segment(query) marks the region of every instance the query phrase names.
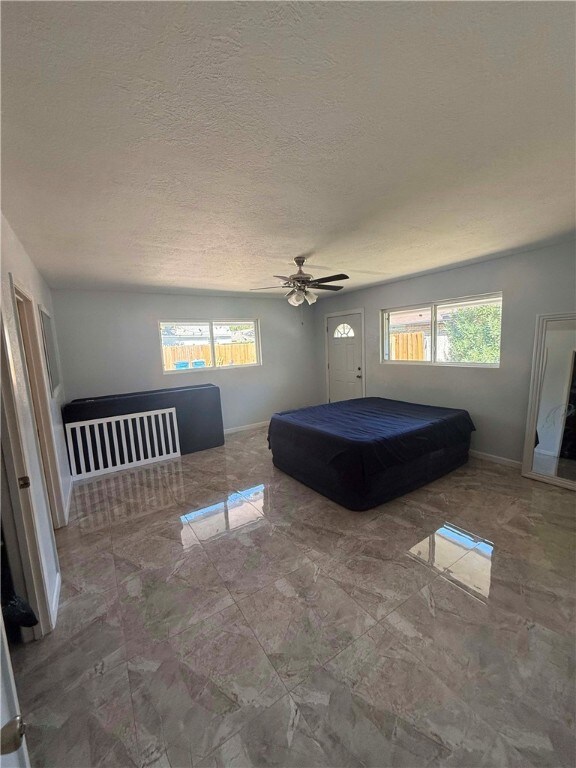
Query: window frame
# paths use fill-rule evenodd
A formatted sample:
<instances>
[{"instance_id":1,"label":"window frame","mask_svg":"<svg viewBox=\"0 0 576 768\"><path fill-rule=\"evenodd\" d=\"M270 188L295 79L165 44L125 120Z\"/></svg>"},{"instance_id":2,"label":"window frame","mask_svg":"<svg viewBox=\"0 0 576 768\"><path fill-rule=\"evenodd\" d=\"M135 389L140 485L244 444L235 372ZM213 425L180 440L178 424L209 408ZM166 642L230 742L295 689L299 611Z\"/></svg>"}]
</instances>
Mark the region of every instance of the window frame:
<instances>
[{"instance_id":1,"label":"window frame","mask_svg":"<svg viewBox=\"0 0 576 768\"><path fill-rule=\"evenodd\" d=\"M191 319L166 320L158 320L159 346L161 368L164 375L181 374L214 371L246 369L262 366L261 336L260 329L260 322L259 318L248 318L240 319L236 318L228 320L216 319ZM204 366L195 368L191 367L182 369L165 370L164 365L162 334L162 325L180 325L190 324L208 325L209 330L211 354L213 362L211 366ZM254 340L255 344L257 362L239 365L221 366L216 366L215 344L213 326L220 324L234 324L237 323L253 323L255 332Z\"/></svg>"},{"instance_id":2,"label":"window frame","mask_svg":"<svg viewBox=\"0 0 576 768\"><path fill-rule=\"evenodd\" d=\"M437 361L437 316L438 308L443 306L473 301L479 304L499 298L503 308L503 292L494 292L489 293L472 295L450 299L444 299L432 302L421 302L412 305L386 308L380 310L380 363L384 365L438 366L443 367L462 367L499 369L501 364L502 346L502 332L500 336L499 363L492 363ZM389 313L429 308L431 312L431 360L390 360L389 329Z\"/></svg>"}]
</instances>

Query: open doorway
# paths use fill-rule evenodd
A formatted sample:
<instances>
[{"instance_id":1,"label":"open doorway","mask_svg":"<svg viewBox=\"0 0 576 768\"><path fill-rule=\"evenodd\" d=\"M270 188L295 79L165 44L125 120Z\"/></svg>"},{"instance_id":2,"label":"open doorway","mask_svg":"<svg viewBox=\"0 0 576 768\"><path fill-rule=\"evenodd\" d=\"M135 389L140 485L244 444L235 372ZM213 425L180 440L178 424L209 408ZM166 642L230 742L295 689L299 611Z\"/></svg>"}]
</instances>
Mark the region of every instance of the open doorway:
<instances>
[{"instance_id":1,"label":"open doorway","mask_svg":"<svg viewBox=\"0 0 576 768\"><path fill-rule=\"evenodd\" d=\"M22 290L14 285L14 295L16 310L15 316L24 354L25 372L27 376L33 411L35 425L43 468L51 516L54 528L59 528L66 524L65 506L60 482L56 452L51 423L50 404L44 370L43 346L40 340L35 316L36 310L34 301Z\"/></svg>"},{"instance_id":2,"label":"open doorway","mask_svg":"<svg viewBox=\"0 0 576 768\"><path fill-rule=\"evenodd\" d=\"M27 584L31 582L31 574L25 574L25 566L29 564L23 562L19 538L18 521L13 508L19 503L13 501L14 490L10 486L4 453L4 445L0 452L0 499L1 519L0 523L1 571L1 593L2 613L7 612L6 631L8 640L14 645L34 638L34 627L38 621L33 606L35 595L29 596ZM23 611L28 611L29 616L23 615Z\"/></svg>"},{"instance_id":3,"label":"open doorway","mask_svg":"<svg viewBox=\"0 0 576 768\"><path fill-rule=\"evenodd\" d=\"M2 464L2 514L1 519L6 555L9 560L14 587L20 590L20 596L27 600L37 616L39 623L34 627L33 636L37 639L50 632L56 624L61 578L53 526L50 515L44 475L36 435L29 418L26 424L16 405L14 383L16 378L14 362L7 343L5 327L1 324L1 356L0 441ZM21 400L24 394L20 385L18 390ZM31 639L24 634L22 640Z\"/></svg>"}]
</instances>

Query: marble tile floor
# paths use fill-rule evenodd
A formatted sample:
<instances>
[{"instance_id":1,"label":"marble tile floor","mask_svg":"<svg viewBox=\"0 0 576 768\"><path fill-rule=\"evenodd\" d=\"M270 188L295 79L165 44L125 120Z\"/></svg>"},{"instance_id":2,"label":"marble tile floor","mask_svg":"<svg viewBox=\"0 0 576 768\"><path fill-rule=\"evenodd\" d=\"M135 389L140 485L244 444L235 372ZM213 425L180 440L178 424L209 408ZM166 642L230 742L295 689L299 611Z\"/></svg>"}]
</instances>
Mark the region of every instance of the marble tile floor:
<instances>
[{"instance_id":1,"label":"marble tile floor","mask_svg":"<svg viewBox=\"0 0 576 768\"><path fill-rule=\"evenodd\" d=\"M41 641L14 649L13 661L21 705L29 723L28 742L33 768L151 767L347 767L560 768L576 765L574 701L576 497L572 492L521 478L518 470L477 460L426 487L365 513L347 511L273 468L263 429L228 436L226 446L76 485L69 526L56 533L62 571L61 602L57 630Z\"/></svg>"}]
</instances>

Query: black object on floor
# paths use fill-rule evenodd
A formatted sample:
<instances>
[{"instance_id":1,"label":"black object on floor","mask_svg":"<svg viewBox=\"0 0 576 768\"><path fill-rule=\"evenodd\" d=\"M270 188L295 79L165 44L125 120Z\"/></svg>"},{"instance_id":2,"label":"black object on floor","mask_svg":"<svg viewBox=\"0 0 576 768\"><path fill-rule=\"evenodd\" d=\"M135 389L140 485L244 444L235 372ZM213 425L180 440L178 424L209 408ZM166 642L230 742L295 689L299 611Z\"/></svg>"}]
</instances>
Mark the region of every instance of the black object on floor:
<instances>
[{"instance_id":1,"label":"black object on floor","mask_svg":"<svg viewBox=\"0 0 576 768\"><path fill-rule=\"evenodd\" d=\"M32 627L39 623L33 610L27 602L15 593L11 570L5 544L3 531L2 529L1 540L2 555L1 560L1 601L2 613L8 638L13 641L19 641L19 627Z\"/></svg>"},{"instance_id":2,"label":"black object on floor","mask_svg":"<svg viewBox=\"0 0 576 768\"><path fill-rule=\"evenodd\" d=\"M224 435L219 387L212 384L203 384L185 387L173 388L81 399L77 399L63 406L62 413L64 424L93 419L98 419L167 408L176 408L181 454L186 454L223 445Z\"/></svg>"},{"instance_id":3,"label":"black object on floor","mask_svg":"<svg viewBox=\"0 0 576 768\"><path fill-rule=\"evenodd\" d=\"M13 595L11 599L6 603L2 605L2 612L5 623L21 627L32 627L38 624L38 620L33 610L25 600L17 595Z\"/></svg>"}]
</instances>

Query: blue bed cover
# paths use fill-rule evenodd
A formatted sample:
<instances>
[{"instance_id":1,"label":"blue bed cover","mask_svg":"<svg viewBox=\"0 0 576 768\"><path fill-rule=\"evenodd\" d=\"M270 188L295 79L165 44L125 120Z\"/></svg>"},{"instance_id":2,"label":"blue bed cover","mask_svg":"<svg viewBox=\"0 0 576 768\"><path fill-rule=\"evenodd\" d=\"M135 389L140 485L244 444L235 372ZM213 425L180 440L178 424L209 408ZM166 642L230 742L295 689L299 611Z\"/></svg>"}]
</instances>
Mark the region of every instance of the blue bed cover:
<instances>
[{"instance_id":1,"label":"blue bed cover","mask_svg":"<svg viewBox=\"0 0 576 768\"><path fill-rule=\"evenodd\" d=\"M370 397L314 406L277 413L272 418L269 429L269 444L273 451L276 444L293 440L297 433L305 437L306 452L313 451L316 458L327 464L346 460L346 456L361 459L364 475L407 462L441 448L468 440L475 427L467 410L439 407L374 397Z\"/></svg>"}]
</instances>

